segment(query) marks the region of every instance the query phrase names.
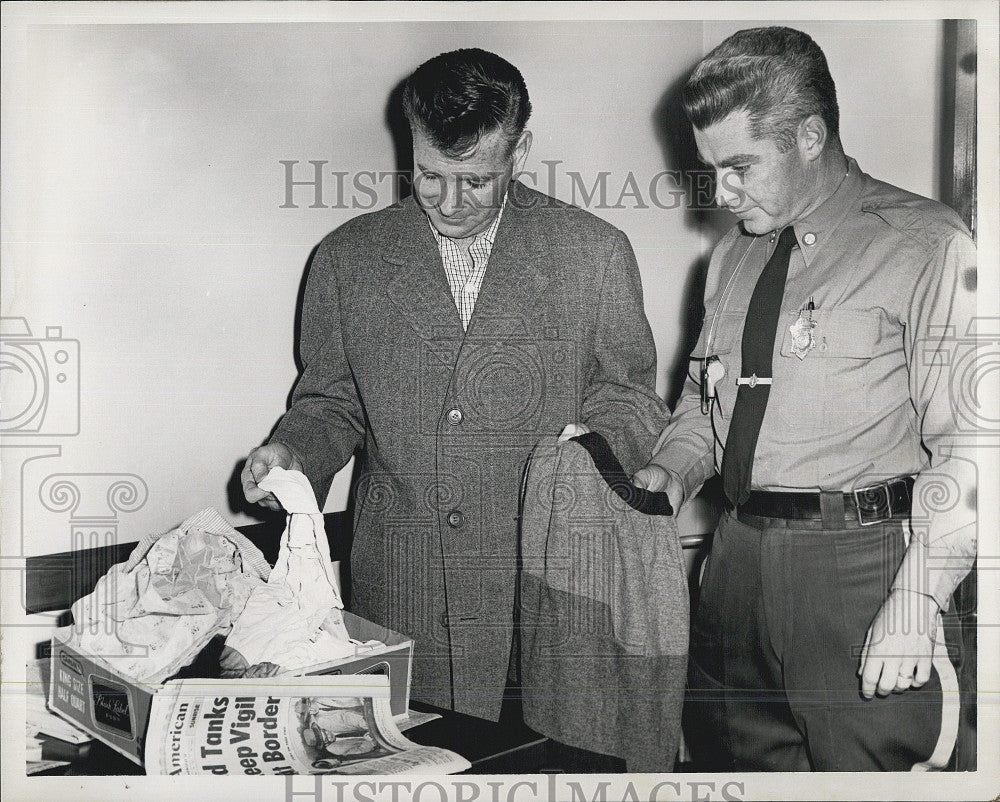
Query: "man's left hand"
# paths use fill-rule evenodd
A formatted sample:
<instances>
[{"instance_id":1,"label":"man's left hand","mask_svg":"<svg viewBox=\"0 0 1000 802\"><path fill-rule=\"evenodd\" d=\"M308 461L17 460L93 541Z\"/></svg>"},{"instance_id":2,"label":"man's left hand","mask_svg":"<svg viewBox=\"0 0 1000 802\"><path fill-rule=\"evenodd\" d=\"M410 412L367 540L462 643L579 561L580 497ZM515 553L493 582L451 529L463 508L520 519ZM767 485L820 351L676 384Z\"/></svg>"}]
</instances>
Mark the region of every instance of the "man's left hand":
<instances>
[{"instance_id":1,"label":"man's left hand","mask_svg":"<svg viewBox=\"0 0 1000 802\"><path fill-rule=\"evenodd\" d=\"M896 589L889 594L868 631L858 671L861 681L861 693L867 699L871 699L876 693L882 697L894 692L901 692L924 685L930 678L936 633L939 607L932 597L919 593Z\"/></svg>"}]
</instances>

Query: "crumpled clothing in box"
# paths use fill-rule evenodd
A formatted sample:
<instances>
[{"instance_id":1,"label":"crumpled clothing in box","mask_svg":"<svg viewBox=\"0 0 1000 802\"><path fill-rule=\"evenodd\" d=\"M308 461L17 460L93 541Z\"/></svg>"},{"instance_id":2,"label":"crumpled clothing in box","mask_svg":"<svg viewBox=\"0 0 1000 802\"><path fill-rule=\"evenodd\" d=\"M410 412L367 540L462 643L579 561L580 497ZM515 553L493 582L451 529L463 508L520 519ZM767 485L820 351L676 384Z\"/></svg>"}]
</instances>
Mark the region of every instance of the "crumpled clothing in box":
<instances>
[{"instance_id":1,"label":"crumpled clothing in box","mask_svg":"<svg viewBox=\"0 0 1000 802\"><path fill-rule=\"evenodd\" d=\"M237 652L239 656L223 653L224 667L242 665L238 656L242 657L247 667L270 663L286 672L354 655L355 649L345 628L342 612L343 605L331 561L323 518L308 480L302 473L274 467L260 483L261 489L274 493L288 514L287 525L281 539L277 561L266 584L254 590L226 641L227 649Z\"/></svg>"},{"instance_id":2,"label":"crumpled clothing in box","mask_svg":"<svg viewBox=\"0 0 1000 802\"><path fill-rule=\"evenodd\" d=\"M74 623L67 641L85 653L101 659L122 675L137 682L160 682L190 663L215 634L225 633L242 610L253 589L264 584L270 570L261 552L213 509L206 509L188 519L176 529L160 535L150 535L141 540L126 562L115 565L98 582L93 592L72 605Z\"/></svg>"}]
</instances>

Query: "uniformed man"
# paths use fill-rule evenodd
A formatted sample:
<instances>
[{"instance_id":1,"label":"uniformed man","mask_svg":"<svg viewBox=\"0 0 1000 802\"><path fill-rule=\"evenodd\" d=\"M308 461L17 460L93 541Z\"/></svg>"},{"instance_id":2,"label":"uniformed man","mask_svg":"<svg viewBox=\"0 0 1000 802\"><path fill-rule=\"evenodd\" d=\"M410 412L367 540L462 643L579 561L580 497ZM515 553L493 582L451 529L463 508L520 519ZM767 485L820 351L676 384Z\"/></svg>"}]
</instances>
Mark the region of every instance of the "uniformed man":
<instances>
[{"instance_id":1,"label":"uniformed man","mask_svg":"<svg viewBox=\"0 0 1000 802\"><path fill-rule=\"evenodd\" d=\"M940 204L873 179L841 148L835 87L821 49L804 32L770 26L735 33L699 62L682 93L701 159L717 174L716 201L740 219L714 250L708 273L703 330L694 354L701 382L690 380L650 463L635 476L638 484L667 491L676 508L718 470L730 507L717 526L693 624L685 736L700 767L718 770L902 770L945 767L953 750L958 723L957 648L939 622L975 557L974 466L954 454L957 426L948 367L955 338L966 336L975 306L975 249L957 214Z\"/></svg>"},{"instance_id":2,"label":"uniformed man","mask_svg":"<svg viewBox=\"0 0 1000 802\"><path fill-rule=\"evenodd\" d=\"M525 128L531 108L523 78L515 67L495 54L469 49L442 54L421 65L406 81L402 103L413 133L414 195L398 204L351 220L322 241L312 262L303 304L300 349L305 367L288 410L267 444L251 452L242 475L247 499L275 504L257 485L274 465L303 469L322 503L334 474L359 452L351 605L354 612L415 638L412 696L485 719L498 720L511 661L516 578L518 497L523 465L538 439L578 420L605 435L631 471L645 463L668 414L655 389L655 347L643 307L638 267L626 235L590 214L541 194L514 179L527 159L532 134Z\"/></svg>"}]
</instances>

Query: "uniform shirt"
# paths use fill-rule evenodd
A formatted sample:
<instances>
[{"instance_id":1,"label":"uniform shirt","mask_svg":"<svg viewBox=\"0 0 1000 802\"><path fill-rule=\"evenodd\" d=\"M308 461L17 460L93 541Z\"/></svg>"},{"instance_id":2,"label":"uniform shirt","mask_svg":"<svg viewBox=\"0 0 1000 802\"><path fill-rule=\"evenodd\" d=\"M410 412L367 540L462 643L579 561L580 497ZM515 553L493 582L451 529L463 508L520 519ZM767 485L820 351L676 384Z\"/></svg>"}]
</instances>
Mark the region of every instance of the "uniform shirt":
<instances>
[{"instance_id":1,"label":"uniform shirt","mask_svg":"<svg viewBox=\"0 0 1000 802\"><path fill-rule=\"evenodd\" d=\"M450 288L465 330L468 327L483 280L506 202L506 197L500 211L490 226L486 230L475 236L469 250L472 261L471 266L467 261L457 240L442 235L431 224L431 229L437 243Z\"/></svg>"},{"instance_id":2,"label":"uniform shirt","mask_svg":"<svg viewBox=\"0 0 1000 802\"><path fill-rule=\"evenodd\" d=\"M975 245L957 215L945 206L873 179L850 160L847 175L833 195L794 226L798 247L792 251L772 360L773 382L755 453L751 487L769 491L849 491L897 477L917 474L910 536L914 540L894 585L934 596L942 608L971 565L975 552L975 464L958 456L975 411L961 393L975 336ZM737 227L724 237L713 252L706 284L705 320L692 360L717 354L726 372L716 388L719 402L712 416L701 414L699 386L690 379L652 460L678 478L688 499L721 464L724 443L737 394L743 326L750 295L777 240L776 233L754 237ZM808 318L811 299L814 347L799 359L793 348L793 326L800 317Z\"/></svg>"}]
</instances>

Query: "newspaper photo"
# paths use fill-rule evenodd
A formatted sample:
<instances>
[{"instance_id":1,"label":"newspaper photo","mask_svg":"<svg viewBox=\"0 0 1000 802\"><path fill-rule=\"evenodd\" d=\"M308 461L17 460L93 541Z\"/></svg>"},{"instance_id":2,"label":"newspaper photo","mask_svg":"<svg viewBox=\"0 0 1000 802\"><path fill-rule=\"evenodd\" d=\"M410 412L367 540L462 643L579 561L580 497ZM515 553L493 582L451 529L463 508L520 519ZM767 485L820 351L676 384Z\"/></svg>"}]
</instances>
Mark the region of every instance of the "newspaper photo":
<instances>
[{"instance_id":1,"label":"newspaper photo","mask_svg":"<svg viewBox=\"0 0 1000 802\"><path fill-rule=\"evenodd\" d=\"M347 676L275 678L267 683L243 679L210 681L194 679L169 682L153 699L146 742L145 765L147 774L280 775L305 774L449 774L467 770L472 765L459 755L445 749L421 746L403 736L390 711L388 678L382 676Z\"/></svg>"}]
</instances>

